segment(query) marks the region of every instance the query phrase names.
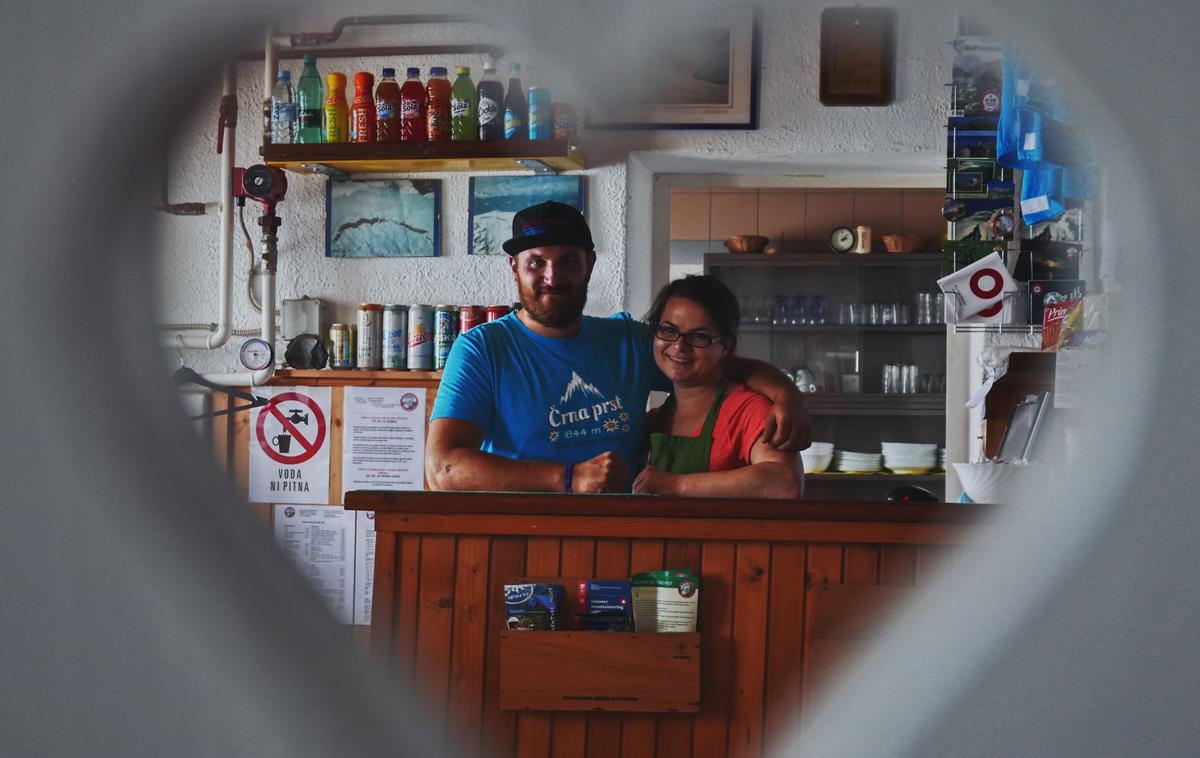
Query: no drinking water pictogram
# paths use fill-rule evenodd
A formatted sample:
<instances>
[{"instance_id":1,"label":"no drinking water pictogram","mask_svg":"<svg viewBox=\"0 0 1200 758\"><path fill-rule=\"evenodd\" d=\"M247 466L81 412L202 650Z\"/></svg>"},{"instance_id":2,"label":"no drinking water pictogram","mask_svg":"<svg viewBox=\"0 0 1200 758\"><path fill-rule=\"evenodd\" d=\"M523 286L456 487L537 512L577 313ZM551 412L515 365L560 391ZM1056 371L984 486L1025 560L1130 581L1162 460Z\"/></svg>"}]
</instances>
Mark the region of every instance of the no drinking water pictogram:
<instances>
[{"instance_id":1,"label":"no drinking water pictogram","mask_svg":"<svg viewBox=\"0 0 1200 758\"><path fill-rule=\"evenodd\" d=\"M321 449L326 433L326 421L319 405L314 399L298 392L286 392L275 396L259 413L256 428L256 436L258 443L267 456L280 464L297 465L308 461ZM268 437L267 430L267 420L281 427L281 431Z\"/></svg>"}]
</instances>

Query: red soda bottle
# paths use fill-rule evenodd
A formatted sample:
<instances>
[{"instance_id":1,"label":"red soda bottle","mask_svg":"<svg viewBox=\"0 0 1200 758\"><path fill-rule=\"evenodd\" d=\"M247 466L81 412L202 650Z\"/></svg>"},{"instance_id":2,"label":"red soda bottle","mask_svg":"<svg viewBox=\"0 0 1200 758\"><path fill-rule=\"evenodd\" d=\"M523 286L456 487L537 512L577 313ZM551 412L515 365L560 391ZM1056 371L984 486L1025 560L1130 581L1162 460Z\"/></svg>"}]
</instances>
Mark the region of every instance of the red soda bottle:
<instances>
[{"instance_id":1,"label":"red soda bottle","mask_svg":"<svg viewBox=\"0 0 1200 758\"><path fill-rule=\"evenodd\" d=\"M430 142L450 141L451 133L451 85L447 77L447 71L445 67L432 67L430 71L431 75L427 83L426 98L427 135Z\"/></svg>"},{"instance_id":2,"label":"red soda bottle","mask_svg":"<svg viewBox=\"0 0 1200 758\"><path fill-rule=\"evenodd\" d=\"M376 142L398 142L401 138L401 93L400 88L395 79L395 68L383 68L382 77L375 93L376 121Z\"/></svg>"},{"instance_id":3,"label":"red soda bottle","mask_svg":"<svg viewBox=\"0 0 1200 758\"><path fill-rule=\"evenodd\" d=\"M373 75L367 72L360 71L354 75L355 91L355 97L351 110L350 141L356 143L375 142L375 130L376 108L372 93L374 79Z\"/></svg>"},{"instance_id":4,"label":"red soda bottle","mask_svg":"<svg viewBox=\"0 0 1200 758\"><path fill-rule=\"evenodd\" d=\"M400 108L400 141L405 142L421 142L427 140L426 117L426 91L420 80L420 69L416 67L409 67L406 72L406 80L399 90Z\"/></svg>"}]
</instances>

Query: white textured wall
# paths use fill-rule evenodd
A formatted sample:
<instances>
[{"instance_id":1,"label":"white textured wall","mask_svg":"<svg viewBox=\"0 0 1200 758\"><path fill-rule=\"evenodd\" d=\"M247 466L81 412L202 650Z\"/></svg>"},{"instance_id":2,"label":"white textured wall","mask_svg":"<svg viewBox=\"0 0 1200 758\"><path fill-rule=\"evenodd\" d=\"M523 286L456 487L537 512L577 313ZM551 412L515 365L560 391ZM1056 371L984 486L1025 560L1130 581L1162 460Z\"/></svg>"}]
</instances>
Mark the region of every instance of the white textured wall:
<instances>
[{"instance_id":1,"label":"white textured wall","mask_svg":"<svg viewBox=\"0 0 1200 758\"><path fill-rule=\"evenodd\" d=\"M655 172L766 173L939 170L944 137L945 85L950 76L953 15L928 3L921 9L898 8L896 102L887 108L825 108L818 102L820 4L804 2L769 4L761 10L760 129L753 131L588 132L581 143L591 167L587 171L587 213L599 251L587 311L598 315L625 308L627 277L649 277L649 229L627 229L626 216L628 197L647 198L638 178L626 181L631 154ZM459 174L422 174L443 180L441 258L344 260L324 258L324 178L289 174L289 194L281 209L278 298L321 297L328 305L326 320L353 320L356 302L510 302L516 297L505 257L467 256L468 176ZM339 44L417 44L472 41L488 42L522 53L509 56L526 64L525 84L548 83L556 94L587 108L584 74L646 54L644 65L654 65L647 31L684 11L708 13L703 3L615 6L595 3L531 16L510 15L495 25L348 31ZM210 322L217 316L217 217L181 218L161 218L161 308L163 322ZM172 201L216 200L220 169L213 148L220 76L214 71L213 88L197 97L197 109L184 118L170 157ZM237 165L258 163L262 64L243 63L240 67ZM320 71L377 71L383 66L421 66L466 64L479 71L482 59L319 60ZM245 295L248 256L237 230L233 326L254 328L259 322ZM238 337L220 352L184 351L188 364L207 371L235 370ZM304 25L306 30L327 30L340 13ZM299 60L280 62L299 76ZM256 208L245 209L252 236ZM295 31L300 24L286 24L282 31Z\"/></svg>"}]
</instances>

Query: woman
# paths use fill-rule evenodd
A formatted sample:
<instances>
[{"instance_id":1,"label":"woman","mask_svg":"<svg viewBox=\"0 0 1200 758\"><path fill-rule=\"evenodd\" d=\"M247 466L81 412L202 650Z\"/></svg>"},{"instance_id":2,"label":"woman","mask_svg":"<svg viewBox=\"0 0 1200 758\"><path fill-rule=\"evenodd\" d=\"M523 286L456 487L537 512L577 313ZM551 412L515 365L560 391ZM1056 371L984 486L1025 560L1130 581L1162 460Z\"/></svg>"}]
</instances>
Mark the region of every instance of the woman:
<instances>
[{"instance_id":1,"label":"woman","mask_svg":"<svg viewBox=\"0 0 1200 758\"><path fill-rule=\"evenodd\" d=\"M739 315L738 301L729 289L717 278L705 275L675 280L661 290L647 319L655 332L653 348L656 363L674 385L672 396L650 417L650 463L634 481L633 492L684 496L798 498L803 491L803 469L799 453L784 453L770 447L760 436L770 408L770 402L744 385L726 380L723 363L735 353Z\"/></svg>"}]
</instances>

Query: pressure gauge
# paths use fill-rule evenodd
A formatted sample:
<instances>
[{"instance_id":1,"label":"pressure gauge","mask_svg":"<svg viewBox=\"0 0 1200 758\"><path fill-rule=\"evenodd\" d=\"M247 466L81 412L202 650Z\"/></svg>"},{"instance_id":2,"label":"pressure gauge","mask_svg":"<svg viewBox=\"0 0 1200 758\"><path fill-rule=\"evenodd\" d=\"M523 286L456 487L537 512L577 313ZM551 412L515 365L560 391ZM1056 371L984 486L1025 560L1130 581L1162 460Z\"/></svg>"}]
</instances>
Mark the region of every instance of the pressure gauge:
<instances>
[{"instance_id":1,"label":"pressure gauge","mask_svg":"<svg viewBox=\"0 0 1200 758\"><path fill-rule=\"evenodd\" d=\"M258 371L266 368L271 365L274 356L272 346L266 341L260 338L251 338L242 345L239 352L240 361L245 368L252 371Z\"/></svg>"},{"instance_id":2,"label":"pressure gauge","mask_svg":"<svg viewBox=\"0 0 1200 758\"><path fill-rule=\"evenodd\" d=\"M832 230L828 238L828 242L829 248L835 252L844 253L851 251L855 247L857 240L857 236L855 231L848 227L838 227Z\"/></svg>"}]
</instances>

